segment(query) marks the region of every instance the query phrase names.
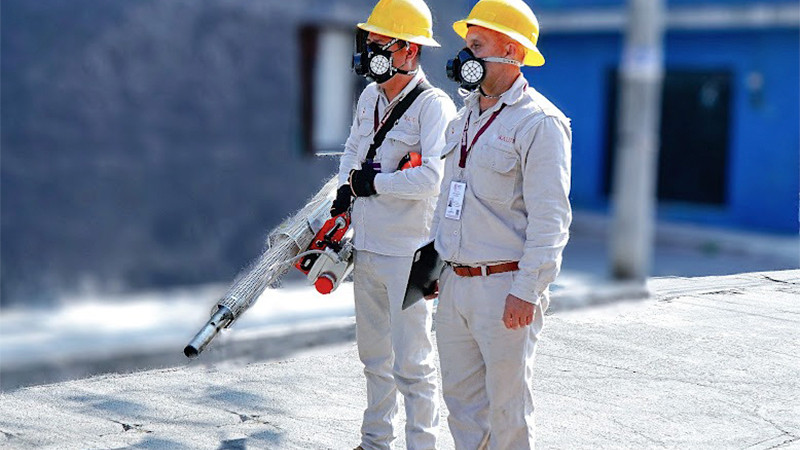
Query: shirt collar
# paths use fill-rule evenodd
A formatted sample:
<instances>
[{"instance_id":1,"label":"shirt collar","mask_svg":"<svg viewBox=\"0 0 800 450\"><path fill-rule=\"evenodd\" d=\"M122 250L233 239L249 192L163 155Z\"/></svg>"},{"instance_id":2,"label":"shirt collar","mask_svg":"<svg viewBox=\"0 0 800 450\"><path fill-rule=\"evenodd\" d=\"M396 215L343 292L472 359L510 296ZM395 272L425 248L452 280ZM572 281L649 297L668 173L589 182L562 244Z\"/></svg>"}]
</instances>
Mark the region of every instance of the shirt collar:
<instances>
[{"instance_id":1,"label":"shirt collar","mask_svg":"<svg viewBox=\"0 0 800 450\"><path fill-rule=\"evenodd\" d=\"M415 88L420 82L426 78L423 69L418 65L418 69L411 80L408 83L392 101L393 102L388 102L388 98L387 98L383 89L378 84L378 91L382 99L388 103L396 103L406 96L409 92Z\"/></svg>"},{"instance_id":2,"label":"shirt collar","mask_svg":"<svg viewBox=\"0 0 800 450\"><path fill-rule=\"evenodd\" d=\"M523 74L520 73L510 88L500 95L498 102L491 108L488 110L494 110L503 104L512 105L518 102L523 97L524 93L528 87L528 83ZM480 93L477 90L470 93L464 100L465 104L470 107L477 104L480 97Z\"/></svg>"},{"instance_id":3,"label":"shirt collar","mask_svg":"<svg viewBox=\"0 0 800 450\"><path fill-rule=\"evenodd\" d=\"M504 103L510 105L514 104L521 100L524 94L528 87L528 83L523 74L521 72L512 85L510 89L509 89L501 95L499 103Z\"/></svg>"}]
</instances>

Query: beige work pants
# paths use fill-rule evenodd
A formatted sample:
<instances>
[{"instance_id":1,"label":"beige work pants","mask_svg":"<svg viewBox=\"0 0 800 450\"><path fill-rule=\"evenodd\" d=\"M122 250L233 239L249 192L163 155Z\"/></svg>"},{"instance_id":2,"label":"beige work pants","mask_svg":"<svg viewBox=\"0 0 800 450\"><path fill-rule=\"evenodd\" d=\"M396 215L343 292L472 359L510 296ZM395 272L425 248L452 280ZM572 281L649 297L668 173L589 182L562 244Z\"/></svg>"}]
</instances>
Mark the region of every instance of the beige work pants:
<instances>
[{"instance_id":1,"label":"beige work pants","mask_svg":"<svg viewBox=\"0 0 800 450\"><path fill-rule=\"evenodd\" d=\"M457 449L472 450L481 448L500 449L533 449L535 444L534 408L532 390L533 364L537 339L542 328L543 312L549 302L546 295L542 306L536 305L534 321L530 326L515 330L507 329L502 320L506 298L516 272L508 272L486 276L460 277L448 266L444 270L440 279L440 293L436 319L436 332L442 372L442 386L445 402L449 410L448 424Z\"/></svg>"},{"instance_id":2,"label":"beige work pants","mask_svg":"<svg viewBox=\"0 0 800 450\"><path fill-rule=\"evenodd\" d=\"M406 444L408 449L435 449L439 423L439 406L435 355L431 336L432 320L432 302L420 300L405 311L401 309L413 257L399 257L382 255L366 251L356 251L354 271L354 286L357 344L367 383L368 404L363 417L361 446L366 450L389 449L394 436L393 422L398 410L398 391L403 395L406 415Z\"/></svg>"}]
</instances>

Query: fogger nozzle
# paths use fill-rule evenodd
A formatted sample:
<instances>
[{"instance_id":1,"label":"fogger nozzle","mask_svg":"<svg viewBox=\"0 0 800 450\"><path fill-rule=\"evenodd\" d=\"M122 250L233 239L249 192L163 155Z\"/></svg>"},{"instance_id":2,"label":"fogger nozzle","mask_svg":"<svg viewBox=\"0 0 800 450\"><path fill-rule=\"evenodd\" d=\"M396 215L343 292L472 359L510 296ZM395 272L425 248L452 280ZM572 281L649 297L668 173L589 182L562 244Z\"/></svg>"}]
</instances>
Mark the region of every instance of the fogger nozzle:
<instances>
[{"instance_id":1,"label":"fogger nozzle","mask_svg":"<svg viewBox=\"0 0 800 450\"><path fill-rule=\"evenodd\" d=\"M226 327L233 321L234 317L230 309L224 306L219 306L219 309L212 316L204 327L197 334L184 349L184 354L189 358L196 358L218 333L221 329Z\"/></svg>"},{"instance_id":2,"label":"fogger nozzle","mask_svg":"<svg viewBox=\"0 0 800 450\"><path fill-rule=\"evenodd\" d=\"M195 358L206 348L222 328L227 328L235 321L255 302L268 286L275 282L288 270L293 258L302 250L307 248L325 220L330 217L330 208L335 197L339 178L334 174L316 195L299 211L283 222L269 234L267 247L255 261L240 272L224 297L216 303L217 307L206 324L184 349L184 354L189 358Z\"/></svg>"}]
</instances>

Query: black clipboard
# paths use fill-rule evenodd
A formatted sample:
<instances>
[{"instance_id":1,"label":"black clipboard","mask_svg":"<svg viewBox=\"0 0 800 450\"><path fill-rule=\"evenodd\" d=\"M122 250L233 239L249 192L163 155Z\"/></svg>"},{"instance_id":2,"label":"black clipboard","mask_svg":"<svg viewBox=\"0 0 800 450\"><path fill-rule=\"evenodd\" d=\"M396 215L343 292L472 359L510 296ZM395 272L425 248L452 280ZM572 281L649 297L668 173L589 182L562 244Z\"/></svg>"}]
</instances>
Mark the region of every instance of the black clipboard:
<instances>
[{"instance_id":1,"label":"black clipboard","mask_svg":"<svg viewBox=\"0 0 800 450\"><path fill-rule=\"evenodd\" d=\"M413 257L412 264L402 306L403 311L425 297L434 291L435 283L438 279L444 266L444 264L434 246L434 240L416 250Z\"/></svg>"}]
</instances>

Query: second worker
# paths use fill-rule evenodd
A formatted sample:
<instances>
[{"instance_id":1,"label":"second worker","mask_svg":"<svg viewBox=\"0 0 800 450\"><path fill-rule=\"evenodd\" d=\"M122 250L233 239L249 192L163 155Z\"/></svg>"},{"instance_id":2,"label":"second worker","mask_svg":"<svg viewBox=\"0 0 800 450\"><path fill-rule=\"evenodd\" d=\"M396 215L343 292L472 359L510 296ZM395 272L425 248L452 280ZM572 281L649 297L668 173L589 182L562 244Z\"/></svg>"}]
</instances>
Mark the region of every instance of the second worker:
<instances>
[{"instance_id":1,"label":"second worker","mask_svg":"<svg viewBox=\"0 0 800 450\"><path fill-rule=\"evenodd\" d=\"M428 238L443 171L441 158L447 124L455 117L456 108L448 96L428 83L419 63L421 46L439 47L432 35L431 12L422 0L380 0L367 21L357 25L366 35L363 50L354 56L354 70L374 81L361 93L339 168L339 189L332 210L334 216L352 207L351 214L355 248L354 281L357 345L367 383L367 405L363 418L360 449L388 449L396 435L392 425L398 409L398 392L403 395L407 422L405 429L407 449L435 449L439 425L438 391L434 349L431 339L432 302L419 301L405 311L401 309L414 252Z\"/></svg>"}]
</instances>

